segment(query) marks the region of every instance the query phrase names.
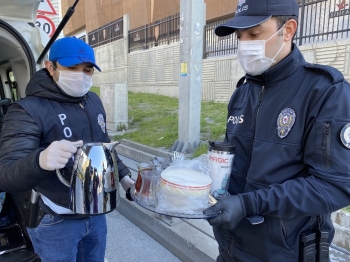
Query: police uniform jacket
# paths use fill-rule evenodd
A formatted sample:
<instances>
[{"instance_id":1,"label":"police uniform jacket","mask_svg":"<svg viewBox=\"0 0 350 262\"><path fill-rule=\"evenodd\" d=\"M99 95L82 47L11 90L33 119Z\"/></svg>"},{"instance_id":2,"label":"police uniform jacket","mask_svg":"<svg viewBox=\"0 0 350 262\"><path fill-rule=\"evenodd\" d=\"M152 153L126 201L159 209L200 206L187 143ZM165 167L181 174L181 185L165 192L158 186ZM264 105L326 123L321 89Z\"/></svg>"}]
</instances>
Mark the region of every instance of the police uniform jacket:
<instances>
[{"instance_id":1,"label":"police uniform jacket","mask_svg":"<svg viewBox=\"0 0 350 262\"><path fill-rule=\"evenodd\" d=\"M100 98L94 92L89 92L83 97L72 97L65 94L53 80L46 69L42 69L33 75L26 89L26 97L11 105L4 118L0 144L0 189L9 192L24 192L34 188L55 203L68 209L70 201L69 188L62 184L58 179L55 171L45 171L39 167L39 154L54 141L65 139L71 141L83 140L84 143L99 142L110 142L105 125L106 115ZM61 171L62 176L69 182L70 180L73 164L72 158ZM117 157L119 176L119 180L131 172Z\"/></svg>"},{"instance_id":2,"label":"police uniform jacket","mask_svg":"<svg viewBox=\"0 0 350 262\"><path fill-rule=\"evenodd\" d=\"M322 229L329 232L328 242L332 242L334 231L331 219L331 213L350 204L350 86L341 73L332 67L306 63L299 49L294 45L290 54L280 62L259 76L246 75L244 83L235 90L229 102L226 133L226 140L236 146L233 166L229 184L229 193L240 197L246 217L261 215L265 222L253 226L248 219L244 218L233 232L216 226L214 232L221 250L242 261L294 261L298 261L299 251L299 238L302 231Z\"/></svg>"}]
</instances>

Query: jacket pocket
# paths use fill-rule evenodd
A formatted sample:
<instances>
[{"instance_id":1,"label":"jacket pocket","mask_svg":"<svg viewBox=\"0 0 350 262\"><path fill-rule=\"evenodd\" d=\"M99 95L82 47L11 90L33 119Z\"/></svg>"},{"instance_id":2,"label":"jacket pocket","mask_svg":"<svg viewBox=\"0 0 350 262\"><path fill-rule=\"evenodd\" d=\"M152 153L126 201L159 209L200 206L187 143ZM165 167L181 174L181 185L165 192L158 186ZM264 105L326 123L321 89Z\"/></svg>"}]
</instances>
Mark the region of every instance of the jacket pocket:
<instances>
[{"instance_id":1,"label":"jacket pocket","mask_svg":"<svg viewBox=\"0 0 350 262\"><path fill-rule=\"evenodd\" d=\"M232 231L229 230L222 227L213 227L213 230L215 238L218 243L219 247L225 252L228 252L230 245L232 241Z\"/></svg>"},{"instance_id":2,"label":"jacket pocket","mask_svg":"<svg viewBox=\"0 0 350 262\"><path fill-rule=\"evenodd\" d=\"M280 219L266 216L263 223L256 225L251 224L248 219L243 219L234 231L234 240L233 238L234 247L239 249L249 254L258 258L263 261L296 261L296 253L291 247L287 245L285 236L287 233L287 229Z\"/></svg>"},{"instance_id":3,"label":"jacket pocket","mask_svg":"<svg viewBox=\"0 0 350 262\"><path fill-rule=\"evenodd\" d=\"M341 139L348 139L348 136L344 137L342 133L343 128L350 122L350 120L346 119L321 119L316 121L314 130L316 130L314 134L311 138L314 142L316 153L316 159L317 169L329 174L336 173L341 173L345 175L345 177L348 172L348 168L347 157L349 154L349 150ZM312 152L313 148L311 143L309 149L310 159L313 159Z\"/></svg>"},{"instance_id":4,"label":"jacket pocket","mask_svg":"<svg viewBox=\"0 0 350 262\"><path fill-rule=\"evenodd\" d=\"M326 169L328 169L330 166L330 153L331 147L330 149L331 143L330 144L331 138L331 123L329 122L324 122L323 125L323 132L322 147L321 147L323 155L323 164Z\"/></svg>"},{"instance_id":5,"label":"jacket pocket","mask_svg":"<svg viewBox=\"0 0 350 262\"><path fill-rule=\"evenodd\" d=\"M46 214L42 219L39 225L40 226L50 226L56 224L57 224L63 221L63 218L61 217L57 217L50 214Z\"/></svg>"}]
</instances>

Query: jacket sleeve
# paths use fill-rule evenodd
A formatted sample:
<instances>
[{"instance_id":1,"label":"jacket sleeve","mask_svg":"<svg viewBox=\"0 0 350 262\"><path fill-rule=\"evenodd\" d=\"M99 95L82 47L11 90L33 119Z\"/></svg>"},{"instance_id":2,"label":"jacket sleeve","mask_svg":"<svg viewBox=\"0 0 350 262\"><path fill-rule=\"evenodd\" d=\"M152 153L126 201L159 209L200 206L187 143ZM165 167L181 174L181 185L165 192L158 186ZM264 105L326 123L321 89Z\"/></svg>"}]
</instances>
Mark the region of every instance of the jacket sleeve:
<instances>
[{"instance_id":1,"label":"jacket sleeve","mask_svg":"<svg viewBox=\"0 0 350 262\"><path fill-rule=\"evenodd\" d=\"M117 150L113 150L114 155L117 162L119 177L119 181L123 179L127 175L131 177L131 173L129 169L122 161L119 157L116 151ZM112 141L108 138L108 142L110 142ZM107 129L106 132L107 134ZM108 135L106 136L108 137Z\"/></svg>"},{"instance_id":2,"label":"jacket sleeve","mask_svg":"<svg viewBox=\"0 0 350 262\"><path fill-rule=\"evenodd\" d=\"M315 104L306 120L309 124L302 143L304 167L308 172L307 176L288 180L283 183L270 185L268 188L249 192L239 195L243 203L246 216L255 215L266 215L281 218L291 218L330 213L340 209L350 204L350 149L345 146L341 139L344 135L342 132L350 122L350 85L345 81L329 86L318 96ZM350 140L350 136L346 138Z\"/></svg>"},{"instance_id":3,"label":"jacket sleeve","mask_svg":"<svg viewBox=\"0 0 350 262\"><path fill-rule=\"evenodd\" d=\"M117 150L113 150L114 155L117 163L118 168L119 180L119 181L123 179L127 175L131 177L131 174L129 169L122 161L119 157L116 151Z\"/></svg>"},{"instance_id":4,"label":"jacket sleeve","mask_svg":"<svg viewBox=\"0 0 350 262\"><path fill-rule=\"evenodd\" d=\"M41 133L38 126L34 121L20 105L14 103L9 108L4 118L1 136L0 145L0 189L7 192L25 192L35 187L42 180L53 172L46 171L40 168L39 163L39 155L43 148L39 148Z\"/></svg>"}]
</instances>

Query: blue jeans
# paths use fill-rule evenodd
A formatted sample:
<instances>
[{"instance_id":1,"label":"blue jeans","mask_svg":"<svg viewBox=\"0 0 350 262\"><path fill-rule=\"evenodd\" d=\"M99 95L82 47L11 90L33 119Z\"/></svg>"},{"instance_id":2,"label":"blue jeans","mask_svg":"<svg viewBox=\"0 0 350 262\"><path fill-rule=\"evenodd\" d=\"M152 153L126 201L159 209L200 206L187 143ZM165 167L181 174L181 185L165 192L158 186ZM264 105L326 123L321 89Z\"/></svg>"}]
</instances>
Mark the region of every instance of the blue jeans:
<instances>
[{"instance_id":1,"label":"blue jeans","mask_svg":"<svg viewBox=\"0 0 350 262\"><path fill-rule=\"evenodd\" d=\"M72 220L55 217L51 215L45 215L37 228L27 228L30 237L34 247L35 251L40 257L43 262L103 262L105 254L107 229L105 215L93 216L84 219Z\"/></svg>"}]
</instances>

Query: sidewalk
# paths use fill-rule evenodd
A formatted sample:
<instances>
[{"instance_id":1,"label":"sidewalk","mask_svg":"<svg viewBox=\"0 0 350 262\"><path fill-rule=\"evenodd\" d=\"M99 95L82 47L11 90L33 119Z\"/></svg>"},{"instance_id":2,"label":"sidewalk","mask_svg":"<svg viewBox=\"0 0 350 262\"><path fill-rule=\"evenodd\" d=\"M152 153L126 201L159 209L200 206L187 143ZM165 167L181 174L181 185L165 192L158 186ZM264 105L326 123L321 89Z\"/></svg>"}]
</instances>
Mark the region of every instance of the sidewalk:
<instances>
[{"instance_id":1,"label":"sidewalk","mask_svg":"<svg viewBox=\"0 0 350 262\"><path fill-rule=\"evenodd\" d=\"M180 262L182 261L160 244L123 216L118 211L114 211L106 215L108 228L107 235L107 245L105 258L105 262L165 262Z\"/></svg>"},{"instance_id":2,"label":"sidewalk","mask_svg":"<svg viewBox=\"0 0 350 262\"><path fill-rule=\"evenodd\" d=\"M182 219L164 216L147 210L133 202L126 200L124 194L121 192L121 200L117 211L122 215L157 241L182 261L197 262L214 262L218 254L217 243L214 238L211 227L206 220L200 219ZM136 164L142 162L148 162L153 156L168 156L169 152L158 150L124 140L116 148L121 159L130 169L132 173L132 178L136 179L137 174L136 172L137 168ZM347 225L341 223L350 221L350 215L339 212L333 215L337 232L334 240L338 241L331 244L335 247L330 249L331 262L350 262L350 252L345 249L339 248L336 244L344 242L345 246L338 245L344 248L349 244L347 237ZM110 259L109 262L114 262Z\"/></svg>"}]
</instances>

